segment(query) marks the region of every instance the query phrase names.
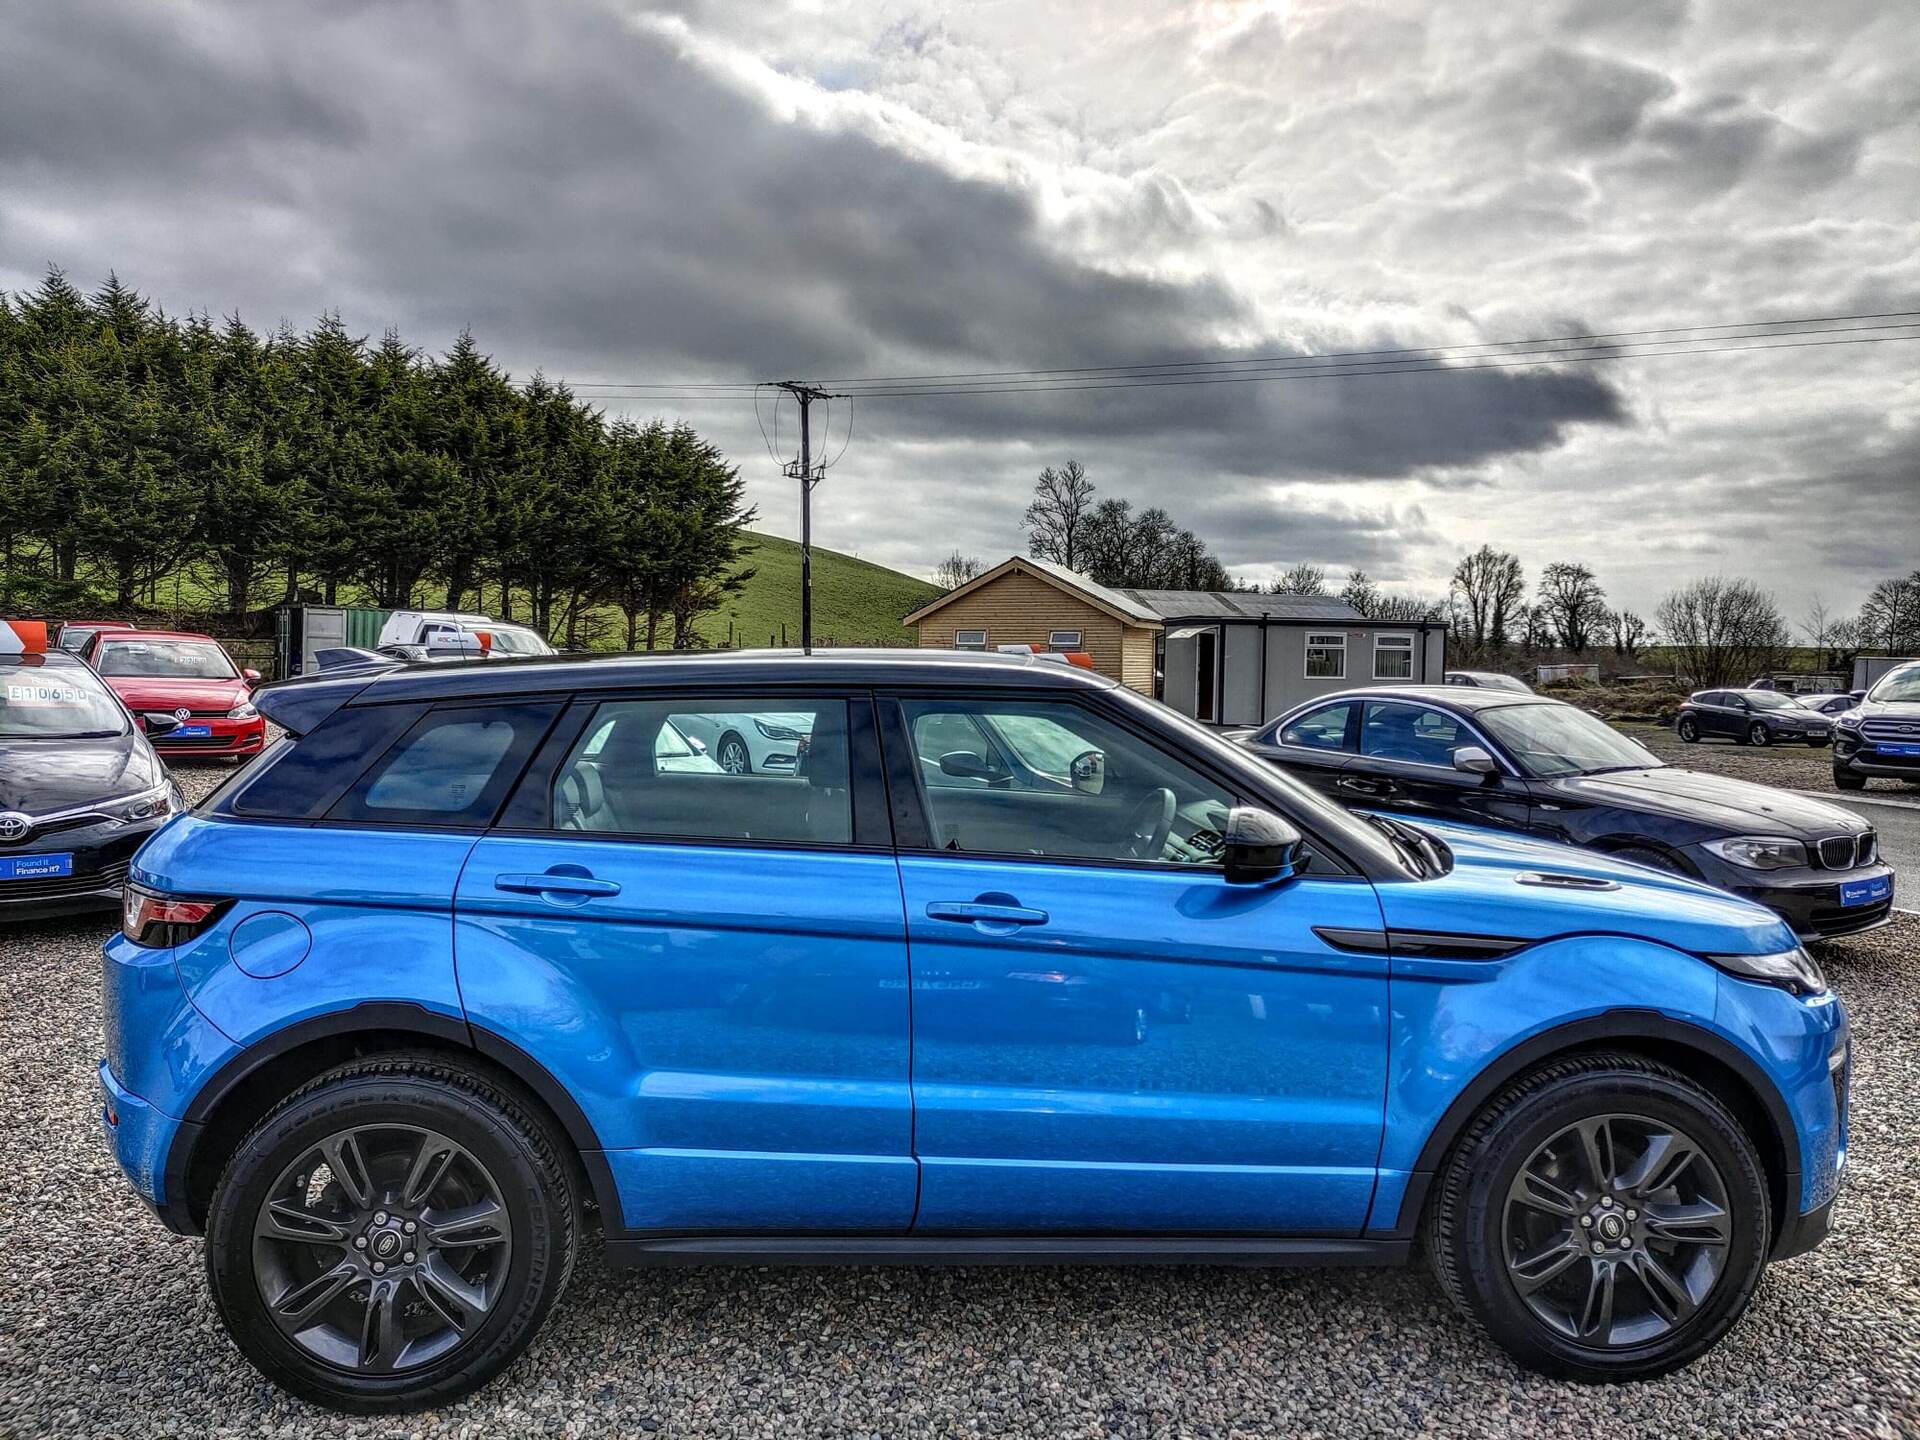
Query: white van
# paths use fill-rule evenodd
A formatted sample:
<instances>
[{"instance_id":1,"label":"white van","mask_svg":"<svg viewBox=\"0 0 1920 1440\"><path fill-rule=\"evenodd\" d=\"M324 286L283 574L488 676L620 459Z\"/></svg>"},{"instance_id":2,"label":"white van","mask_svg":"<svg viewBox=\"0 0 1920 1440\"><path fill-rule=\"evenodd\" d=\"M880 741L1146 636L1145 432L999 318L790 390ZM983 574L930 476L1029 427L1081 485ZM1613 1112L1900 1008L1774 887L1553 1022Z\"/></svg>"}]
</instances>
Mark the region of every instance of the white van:
<instances>
[{"instance_id":1,"label":"white van","mask_svg":"<svg viewBox=\"0 0 1920 1440\"><path fill-rule=\"evenodd\" d=\"M477 613L395 611L384 621L376 647L380 653L404 660L439 658L514 658L555 653L552 646L533 629L508 622L499 622Z\"/></svg>"}]
</instances>

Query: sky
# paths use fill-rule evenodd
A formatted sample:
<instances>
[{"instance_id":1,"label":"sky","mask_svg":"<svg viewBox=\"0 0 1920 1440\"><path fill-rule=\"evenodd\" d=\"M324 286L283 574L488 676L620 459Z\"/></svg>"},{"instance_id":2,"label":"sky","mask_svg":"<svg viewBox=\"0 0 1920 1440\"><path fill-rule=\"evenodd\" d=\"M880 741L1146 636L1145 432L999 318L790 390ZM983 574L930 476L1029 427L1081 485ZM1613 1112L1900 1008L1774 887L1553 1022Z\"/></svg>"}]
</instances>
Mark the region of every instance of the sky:
<instances>
[{"instance_id":1,"label":"sky","mask_svg":"<svg viewBox=\"0 0 1920 1440\"><path fill-rule=\"evenodd\" d=\"M1515 4L1293 0L671 0L660 4L68 0L12 11L0 50L0 289L30 288L52 264L89 289L112 271L171 311L237 312L260 329L337 310L352 329L443 351L465 326L504 368L567 380L611 410L688 419L740 463L763 529L798 535L798 499L761 434L775 413L721 398L635 404L605 383L841 378L1408 348L1791 317L1920 310L1920 7L1883 0L1596 0ZM1302 561L1438 596L1458 555L1486 541L1518 552L1531 576L1555 559L1587 562L1618 606L1649 615L1667 590L1704 573L1755 579L1796 619L1813 600L1850 612L1878 576L1920 568L1920 345L1882 343L1446 375L840 402L824 417L836 463L816 493L815 541L923 575L955 548L991 563L1025 548L1019 518L1039 469L1078 457L1102 494L1165 507L1250 582ZM781 450L795 435L790 403L777 416Z\"/></svg>"}]
</instances>

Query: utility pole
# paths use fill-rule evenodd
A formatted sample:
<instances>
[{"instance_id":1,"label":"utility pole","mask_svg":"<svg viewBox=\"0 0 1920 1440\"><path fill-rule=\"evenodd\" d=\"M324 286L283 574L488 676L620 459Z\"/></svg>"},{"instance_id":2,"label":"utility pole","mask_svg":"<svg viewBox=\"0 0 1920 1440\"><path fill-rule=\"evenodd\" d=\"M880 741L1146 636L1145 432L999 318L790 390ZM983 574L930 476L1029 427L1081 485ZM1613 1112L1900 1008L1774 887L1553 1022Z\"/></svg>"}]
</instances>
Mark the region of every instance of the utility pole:
<instances>
[{"instance_id":1,"label":"utility pole","mask_svg":"<svg viewBox=\"0 0 1920 1440\"><path fill-rule=\"evenodd\" d=\"M812 653L811 576L811 491L824 475L825 464L816 467L812 462L810 434L810 406L813 401L834 398L828 391L797 381L777 382L776 387L793 395L798 403L800 415L800 455L796 461L788 462L783 468L783 473L800 481L802 531L801 546L801 645L804 655Z\"/></svg>"}]
</instances>

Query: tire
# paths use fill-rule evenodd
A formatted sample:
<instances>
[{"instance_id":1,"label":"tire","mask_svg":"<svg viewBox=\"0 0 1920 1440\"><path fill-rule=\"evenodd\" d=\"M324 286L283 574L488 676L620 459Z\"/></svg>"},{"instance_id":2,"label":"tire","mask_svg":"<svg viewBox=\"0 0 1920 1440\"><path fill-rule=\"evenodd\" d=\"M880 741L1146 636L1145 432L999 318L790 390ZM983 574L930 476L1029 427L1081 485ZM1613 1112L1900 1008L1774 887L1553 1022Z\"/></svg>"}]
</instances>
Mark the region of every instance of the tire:
<instances>
[{"instance_id":1,"label":"tire","mask_svg":"<svg viewBox=\"0 0 1920 1440\"><path fill-rule=\"evenodd\" d=\"M1836 789L1847 791L1858 791L1866 789L1866 777L1845 769L1835 767L1832 772L1833 783Z\"/></svg>"},{"instance_id":2,"label":"tire","mask_svg":"<svg viewBox=\"0 0 1920 1440\"><path fill-rule=\"evenodd\" d=\"M1606 852L1614 858L1628 861L1672 874L1686 876L1690 873L1669 855L1649 846L1628 846Z\"/></svg>"},{"instance_id":3,"label":"tire","mask_svg":"<svg viewBox=\"0 0 1920 1440\"><path fill-rule=\"evenodd\" d=\"M750 751L745 742L736 732L728 731L722 737L715 750L715 760L726 773L749 775L753 773Z\"/></svg>"},{"instance_id":4,"label":"tire","mask_svg":"<svg viewBox=\"0 0 1920 1440\"><path fill-rule=\"evenodd\" d=\"M1763 1268L1771 1232L1767 1182L1753 1141L1719 1099L1682 1074L1638 1055L1602 1053L1551 1061L1503 1089L1474 1120L1442 1166L1425 1230L1430 1263L1450 1301L1525 1367L1555 1377L1596 1384L1650 1378L1684 1367L1718 1342L1743 1314ZM1693 1152L1682 1166L1656 1164L1649 1191L1630 1183L1661 1134ZM1655 1233L1656 1209L1711 1204L1710 1219L1666 1220L1667 1231L1694 1231L1694 1239ZM1589 1185L1590 1152L1613 1177L1608 1187ZM1542 1241L1515 1232L1515 1224L1553 1233ZM1582 1145L1580 1125L1607 1140ZM1565 1185L1540 1184L1543 1171ZM1596 1257L1594 1245L1619 1247Z\"/></svg>"},{"instance_id":5,"label":"tire","mask_svg":"<svg viewBox=\"0 0 1920 1440\"><path fill-rule=\"evenodd\" d=\"M1771 732L1764 722L1756 721L1750 725L1746 735L1746 740L1748 744L1759 747L1766 747L1771 743L1772 737Z\"/></svg>"},{"instance_id":6,"label":"tire","mask_svg":"<svg viewBox=\"0 0 1920 1440\"><path fill-rule=\"evenodd\" d=\"M355 1413L405 1412L445 1404L485 1384L523 1352L568 1282L578 1243L579 1205L570 1168L546 1127L495 1081L446 1057L421 1054L368 1058L337 1067L286 1098L241 1142L216 1187L207 1224L206 1263L216 1309L239 1349L277 1386L308 1401ZM276 1317L304 1298L314 1303L284 1323Z\"/></svg>"},{"instance_id":7,"label":"tire","mask_svg":"<svg viewBox=\"0 0 1920 1440\"><path fill-rule=\"evenodd\" d=\"M1678 737L1682 742L1690 744L1699 742L1700 734L1697 720L1692 715L1682 715L1677 722L1676 729Z\"/></svg>"}]
</instances>

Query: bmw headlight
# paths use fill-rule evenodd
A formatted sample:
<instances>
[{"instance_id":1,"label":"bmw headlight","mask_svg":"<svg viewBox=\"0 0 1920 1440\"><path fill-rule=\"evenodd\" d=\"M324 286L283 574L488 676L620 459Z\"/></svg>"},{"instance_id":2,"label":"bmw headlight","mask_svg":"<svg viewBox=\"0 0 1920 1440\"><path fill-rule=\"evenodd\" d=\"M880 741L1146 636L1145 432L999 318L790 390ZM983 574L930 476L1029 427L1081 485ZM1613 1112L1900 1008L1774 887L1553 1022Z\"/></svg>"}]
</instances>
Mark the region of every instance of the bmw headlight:
<instances>
[{"instance_id":1,"label":"bmw headlight","mask_svg":"<svg viewBox=\"0 0 1920 1440\"><path fill-rule=\"evenodd\" d=\"M232 720L249 720L257 717L258 711L252 703L243 701L228 712L226 718Z\"/></svg>"},{"instance_id":2,"label":"bmw headlight","mask_svg":"<svg viewBox=\"0 0 1920 1440\"><path fill-rule=\"evenodd\" d=\"M1802 842L1782 837L1756 836L1742 836L1704 842L1702 847L1719 858L1737 866L1758 870L1774 870L1805 867L1809 863L1807 850Z\"/></svg>"},{"instance_id":3,"label":"bmw headlight","mask_svg":"<svg viewBox=\"0 0 1920 1440\"><path fill-rule=\"evenodd\" d=\"M1791 949L1766 955L1730 955L1712 954L1705 957L1710 963L1732 975L1781 987L1795 994L1816 995L1825 993L1828 987L1820 967L1803 947L1797 945Z\"/></svg>"}]
</instances>

